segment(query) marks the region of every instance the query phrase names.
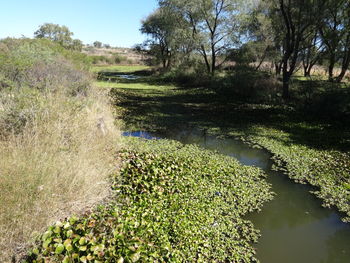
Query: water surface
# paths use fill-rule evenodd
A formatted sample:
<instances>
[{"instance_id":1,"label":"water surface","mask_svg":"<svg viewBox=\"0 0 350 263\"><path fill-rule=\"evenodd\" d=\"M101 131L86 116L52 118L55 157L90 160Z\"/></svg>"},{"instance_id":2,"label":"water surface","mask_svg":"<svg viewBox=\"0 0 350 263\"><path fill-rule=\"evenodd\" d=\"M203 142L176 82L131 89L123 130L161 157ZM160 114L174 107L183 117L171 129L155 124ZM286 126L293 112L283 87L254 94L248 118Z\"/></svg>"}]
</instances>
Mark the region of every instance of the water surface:
<instances>
[{"instance_id":1,"label":"water surface","mask_svg":"<svg viewBox=\"0 0 350 263\"><path fill-rule=\"evenodd\" d=\"M350 263L350 224L343 223L340 219L340 215L334 210L323 208L320 200L309 192L313 190L310 186L293 183L286 175L271 170L272 163L269 155L265 150L251 148L239 141L232 139L219 139L200 131L176 131L168 134L157 135L145 132L138 132L124 133L125 136L131 136L149 139L157 139L161 138L174 139L186 144L191 143L231 156L239 160L242 164L255 166L261 168L269 175L267 179L276 195L273 201L266 203L261 212L248 215L247 219L251 220L257 228L261 230L262 237L259 239L259 243L255 245L257 252L257 258L263 263Z\"/></svg>"}]
</instances>

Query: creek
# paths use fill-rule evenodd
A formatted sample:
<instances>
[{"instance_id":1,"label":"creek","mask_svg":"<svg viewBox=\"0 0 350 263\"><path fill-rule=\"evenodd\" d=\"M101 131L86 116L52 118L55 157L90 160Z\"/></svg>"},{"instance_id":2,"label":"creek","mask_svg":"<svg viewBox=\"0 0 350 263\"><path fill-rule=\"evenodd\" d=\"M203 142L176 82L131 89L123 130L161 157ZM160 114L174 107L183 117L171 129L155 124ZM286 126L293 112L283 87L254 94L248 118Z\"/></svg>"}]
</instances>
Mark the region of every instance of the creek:
<instances>
[{"instance_id":1,"label":"creek","mask_svg":"<svg viewBox=\"0 0 350 263\"><path fill-rule=\"evenodd\" d=\"M166 134L153 134L145 132L126 132L122 135L150 139L158 139L163 138L177 140L185 144L196 144L207 149L214 150L237 159L241 164L259 167L268 175L267 181L272 185L272 189L276 194L274 200L265 204L261 212L257 212L247 215L246 219L251 220L257 228L261 230L261 237L255 246L257 251L257 258L263 263L350 263L350 224L343 223L340 219L341 215L335 210L322 207L322 202L309 192L315 190L310 186L295 183L284 174L272 170L271 155L264 150L250 147L242 142L232 139L222 139L210 136L203 132L182 130L170 132Z\"/></svg>"}]
</instances>

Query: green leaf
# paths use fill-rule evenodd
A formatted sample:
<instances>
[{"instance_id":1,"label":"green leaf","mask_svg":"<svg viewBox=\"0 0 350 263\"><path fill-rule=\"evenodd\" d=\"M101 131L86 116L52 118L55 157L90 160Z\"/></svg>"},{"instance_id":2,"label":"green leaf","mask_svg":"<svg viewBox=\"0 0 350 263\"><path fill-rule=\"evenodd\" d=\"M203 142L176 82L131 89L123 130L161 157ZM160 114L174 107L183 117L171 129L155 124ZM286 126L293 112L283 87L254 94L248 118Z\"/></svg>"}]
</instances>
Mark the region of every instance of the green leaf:
<instances>
[{"instance_id":1,"label":"green leaf","mask_svg":"<svg viewBox=\"0 0 350 263\"><path fill-rule=\"evenodd\" d=\"M136 253L132 254L130 258L132 261L133 262L137 262L140 258L140 253Z\"/></svg>"},{"instance_id":2,"label":"green leaf","mask_svg":"<svg viewBox=\"0 0 350 263\"><path fill-rule=\"evenodd\" d=\"M55 250L55 254L61 254L64 250L65 248L63 244L58 244Z\"/></svg>"}]
</instances>

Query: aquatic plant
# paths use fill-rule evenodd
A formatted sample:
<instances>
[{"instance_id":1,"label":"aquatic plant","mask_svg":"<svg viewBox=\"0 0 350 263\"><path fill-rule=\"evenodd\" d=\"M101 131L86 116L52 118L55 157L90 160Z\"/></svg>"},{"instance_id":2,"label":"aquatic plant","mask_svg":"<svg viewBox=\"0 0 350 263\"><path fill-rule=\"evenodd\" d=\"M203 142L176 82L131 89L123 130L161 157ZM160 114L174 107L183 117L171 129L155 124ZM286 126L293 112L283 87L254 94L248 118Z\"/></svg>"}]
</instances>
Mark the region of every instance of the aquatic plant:
<instances>
[{"instance_id":1,"label":"aquatic plant","mask_svg":"<svg viewBox=\"0 0 350 263\"><path fill-rule=\"evenodd\" d=\"M127 147L117 155L122 161L121 172L113 177L113 188L115 196L111 204L101 206L92 213L79 218L75 217L57 223L49 228L41 237L36 248L32 249L27 262L44 262L48 260L64 262L205 262L211 261L228 262L256 262L252 243L257 241L259 234L251 222L242 218L246 214L260 209L265 202L272 199L270 187L264 179L265 175L260 169L241 165L235 159L194 146L166 140L153 140L127 139Z\"/></svg>"}]
</instances>

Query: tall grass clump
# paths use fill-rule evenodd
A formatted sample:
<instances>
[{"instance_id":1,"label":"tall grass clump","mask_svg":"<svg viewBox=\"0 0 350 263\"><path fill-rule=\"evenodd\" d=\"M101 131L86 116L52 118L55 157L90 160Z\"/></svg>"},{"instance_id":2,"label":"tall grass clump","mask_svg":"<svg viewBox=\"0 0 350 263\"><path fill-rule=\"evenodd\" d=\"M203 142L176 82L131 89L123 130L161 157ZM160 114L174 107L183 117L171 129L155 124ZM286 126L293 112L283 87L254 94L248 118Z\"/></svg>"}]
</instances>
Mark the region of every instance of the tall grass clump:
<instances>
[{"instance_id":1,"label":"tall grass clump","mask_svg":"<svg viewBox=\"0 0 350 263\"><path fill-rule=\"evenodd\" d=\"M64 50L48 41L23 39L5 39L0 42L0 209L0 257L2 262L19 259L22 252L36 234L43 230L48 225L69 215L81 213L108 196L109 191L108 176L115 167L113 154L116 150L119 133L114 125L114 120L112 112L108 105L107 94L90 86L90 77L84 70L87 66L83 55Z\"/></svg>"}]
</instances>

